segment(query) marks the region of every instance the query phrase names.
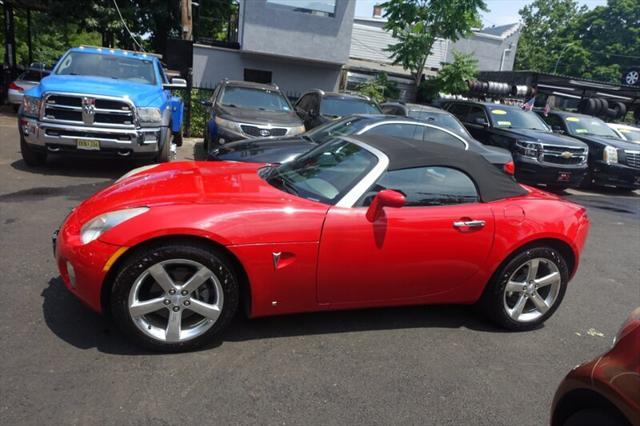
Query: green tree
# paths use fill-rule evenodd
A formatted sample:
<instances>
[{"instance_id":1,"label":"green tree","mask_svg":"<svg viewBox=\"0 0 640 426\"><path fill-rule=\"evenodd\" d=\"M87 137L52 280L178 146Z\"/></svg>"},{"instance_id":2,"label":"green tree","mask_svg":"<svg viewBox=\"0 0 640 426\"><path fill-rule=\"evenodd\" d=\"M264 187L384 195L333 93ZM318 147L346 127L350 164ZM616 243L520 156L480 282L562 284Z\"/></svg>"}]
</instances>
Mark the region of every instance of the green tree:
<instances>
[{"instance_id":1,"label":"green tree","mask_svg":"<svg viewBox=\"0 0 640 426\"><path fill-rule=\"evenodd\" d=\"M386 72L378 73L375 78L367 81L359 85L357 89L360 94L369 97L377 102L382 102L387 99L394 99L399 97L399 90L395 82L389 80Z\"/></svg>"},{"instance_id":2,"label":"green tree","mask_svg":"<svg viewBox=\"0 0 640 426\"><path fill-rule=\"evenodd\" d=\"M570 49L576 49L580 47L574 41L570 34L567 34L567 28L574 27L581 14L586 11L586 6L579 7L576 0L536 0L519 11L523 26L516 53L515 64L515 69L543 72L552 72L556 61L560 55L566 55L571 53Z\"/></svg>"},{"instance_id":3,"label":"green tree","mask_svg":"<svg viewBox=\"0 0 640 426\"><path fill-rule=\"evenodd\" d=\"M466 93L468 90L467 80L473 79L477 74L477 61L472 54L465 54L455 51L453 53L454 59L452 63L444 63L438 75L439 87L440 91L453 95Z\"/></svg>"},{"instance_id":4,"label":"green tree","mask_svg":"<svg viewBox=\"0 0 640 426\"><path fill-rule=\"evenodd\" d=\"M411 71L417 88L420 84L427 57L431 54L433 45L438 38L442 38L455 41L461 37L470 33L471 29L480 25L480 11L487 10L484 0L389 0L380 6L385 9L384 16L387 20L386 27L399 42L390 46L386 49L391 53L394 64L401 64L404 69Z\"/></svg>"}]
</instances>

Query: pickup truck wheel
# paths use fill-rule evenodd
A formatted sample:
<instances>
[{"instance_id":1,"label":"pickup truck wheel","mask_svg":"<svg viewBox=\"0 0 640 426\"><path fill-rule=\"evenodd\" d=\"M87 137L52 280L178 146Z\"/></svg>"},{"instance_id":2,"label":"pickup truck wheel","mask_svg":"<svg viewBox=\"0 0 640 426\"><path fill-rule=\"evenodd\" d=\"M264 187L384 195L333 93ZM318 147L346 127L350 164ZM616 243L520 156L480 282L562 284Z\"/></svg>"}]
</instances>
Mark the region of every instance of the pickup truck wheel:
<instances>
[{"instance_id":1,"label":"pickup truck wheel","mask_svg":"<svg viewBox=\"0 0 640 426\"><path fill-rule=\"evenodd\" d=\"M23 136L21 134L20 139L20 145L22 157L25 163L29 166L41 166L46 163L47 153L45 152L38 152L31 149L25 141Z\"/></svg>"},{"instance_id":2,"label":"pickup truck wheel","mask_svg":"<svg viewBox=\"0 0 640 426\"><path fill-rule=\"evenodd\" d=\"M171 151L172 137L169 135L163 143L159 153L158 152L157 161L159 163L169 162L171 159Z\"/></svg>"}]
</instances>

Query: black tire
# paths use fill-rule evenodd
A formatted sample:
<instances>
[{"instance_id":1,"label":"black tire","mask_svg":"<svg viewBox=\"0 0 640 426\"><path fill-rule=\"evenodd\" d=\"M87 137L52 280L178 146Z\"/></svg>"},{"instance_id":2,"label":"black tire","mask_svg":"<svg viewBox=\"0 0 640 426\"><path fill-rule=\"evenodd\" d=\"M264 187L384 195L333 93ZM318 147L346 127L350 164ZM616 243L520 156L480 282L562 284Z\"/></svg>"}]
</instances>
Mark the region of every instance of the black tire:
<instances>
[{"instance_id":1,"label":"black tire","mask_svg":"<svg viewBox=\"0 0 640 426\"><path fill-rule=\"evenodd\" d=\"M156 162L161 163L167 162L171 161L171 150L172 138L170 133L168 134L165 141L163 141L162 145L156 159ZM167 130L168 133L171 130Z\"/></svg>"},{"instance_id":2,"label":"black tire","mask_svg":"<svg viewBox=\"0 0 640 426\"><path fill-rule=\"evenodd\" d=\"M31 149L24 139L24 136L20 135L20 145L22 157L24 161L28 166L34 167L43 166L46 162L47 156L47 152L41 152L35 151Z\"/></svg>"},{"instance_id":3,"label":"black tire","mask_svg":"<svg viewBox=\"0 0 640 426\"><path fill-rule=\"evenodd\" d=\"M195 350L213 342L225 329L237 311L239 296L238 272L226 254L210 247L189 242L176 242L165 244L159 244L141 249L132 253L119 268L111 289L110 306L112 316L119 329L136 344L155 351L166 352L178 352ZM178 342L168 342L153 338L141 331L135 323L129 312L128 303L130 291L137 278L150 267L160 262L173 259L184 259L197 262L205 266L216 275L222 288L224 302L219 316L214 324L202 334L189 340Z\"/></svg>"},{"instance_id":4,"label":"black tire","mask_svg":"<svg viewBox=\"0 0 640 426\"><path fill-rule=\"evenodd\" d=\"M588 189L593 187L593 175L591 171L592 170L588 170L583 179L579 184L579 188L584 189Z\"/></svg>"},{"instance_id":5,"label":"black tire","mask_svg":"<svg viewBox=\"0 0 640 426\"><path fill-rule=\"evenodd\" d=\"M553 314L560 304L564 296L569 278L569 272L566 261L558 251L548 246L535 246L518 251L505 261L489 281L480 302L480 307L492 321L503 328L513 331L527 331L537 328ZM554 263L560 274L560 280L559 290L554 302L543 315L536 319L527 322L514 320L509 315L505 307L505 288L512 275L527 262L538 257Z\"/></svg>"},{"instance_id":6,"label":"black tire","mask_svg":"<svg viewBox=\"0 0 640 426\"><path fill-rule=\"evenodd\" d=\"M612 108L615 112L615 114L614 118L622 118L626 115L627 111L627 108L625 104L621 102L617 101L613 103Z\"/></svg>"},{"instance_id":7,"label":"black tire","mask_svg":"<svg viewBox=\"0 0 640 426\"><path fill-rule=\"evenodd\" d=\"M174 133L173 134L173 138L172 143L174 143L177 147L181 147L183 144L183 130L181 127L180 130L178 132Z\"/></svg>"},{"instance_id":8,"label":"black tire","mask_svg":"<svg viewBox=\"0 0 640 426\"><path fill-rule=\"evenodd\" d=\"M21 104L12 104L12 108L15 114L16 113L19 111L20 105Z\"/></svg>"},{"instance_id":9,"label":"black tire","mask_svg":"<svg viewBox=\"0 0 640 426\"><path fill-rule=\"evenodd\" d=\"M629 422L617 412L596 408L591 408L582 410L581 410L571 415L563 424L563 426L630 426Z\"/></svg>"}]
</instances>

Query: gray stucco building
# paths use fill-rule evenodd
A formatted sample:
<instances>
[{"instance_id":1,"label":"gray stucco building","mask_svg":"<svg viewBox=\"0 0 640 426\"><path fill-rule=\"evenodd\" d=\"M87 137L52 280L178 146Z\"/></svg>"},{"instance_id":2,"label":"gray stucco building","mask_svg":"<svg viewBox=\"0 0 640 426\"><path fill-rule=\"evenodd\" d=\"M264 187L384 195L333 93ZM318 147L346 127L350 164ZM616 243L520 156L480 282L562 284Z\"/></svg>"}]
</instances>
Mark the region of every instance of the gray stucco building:
<instances>
[{"instance_id":1,"label":"gray stucco building","mask_svg":"<svg viewBox=\"0 0 640 426\"><path fill-rule=\"evenodd\" d=\"M348 62L356 0L239 0L235 41L227 46L220 43L206 44L195 40L193 56L193 86L200 88L213 88L222 78L277 83L289 97L295 97L312 88L335 91L339 86L342 66Z\"/></svg>"}]
</instances>

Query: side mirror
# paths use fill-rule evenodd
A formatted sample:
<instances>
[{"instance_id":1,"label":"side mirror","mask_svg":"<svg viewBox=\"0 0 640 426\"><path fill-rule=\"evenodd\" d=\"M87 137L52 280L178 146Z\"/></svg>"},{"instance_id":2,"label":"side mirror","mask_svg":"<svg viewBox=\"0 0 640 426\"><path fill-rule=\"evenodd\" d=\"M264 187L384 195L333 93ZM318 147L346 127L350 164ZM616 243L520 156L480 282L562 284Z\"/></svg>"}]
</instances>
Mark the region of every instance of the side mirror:
<instances>
[{"instance_id":1,"label":"side mirror","mask_svg":"<svg viewBox=\"0 0 640 426\"><path fill-rule=\"evenodd\" d=\"M373 223L380 215L384 207L399 208L405 205L406 199L404 195L398 191L386 189L388 190L383 190L377 193L370 205L366 213L366 219Z\"/></svg>"},{"instance_id":2,"label":"side mirror","mask_svg":"<svg viewBox=\"0 0 640 426\"><path fill-rule=\"evenodd\" d=\"M166 89L178 89L185 88L187 87L187 83L185 79L179 78L172 78L170 83L169 84L165 84L162 86Z\"/></svg>"},{"instance_id":3,"label":"side mirror","mask_svg":"<svg viewBox=\"0 0 640 426\"><path fill-rule=\"evenodd\" d=\"M310 109L308 113L310 117L315 118L319 116L318 111L315 109Z\"/></svg>"},{"instance_id":4,"label":"side mirror","mask_svg":"<svg viewBox=\"0 0 640 426\"><path fill-rule=\"evenodd\" d=\"M202 106L207 107L212 107L214 103L208 100L201 100L200 103Z\"/></svg>"},{"instance_id":5,"label":"side mirror","mask_svg":"<svg viewBox=\"0 0 640 426\"><path fill-rule=\"evenodd\" d=\"M484 127L488 126L488 125L487 121L483 118L479 117L475 117L477 118L474 118L473 124L480 125Z\"/></svg>"}]
</instances>

